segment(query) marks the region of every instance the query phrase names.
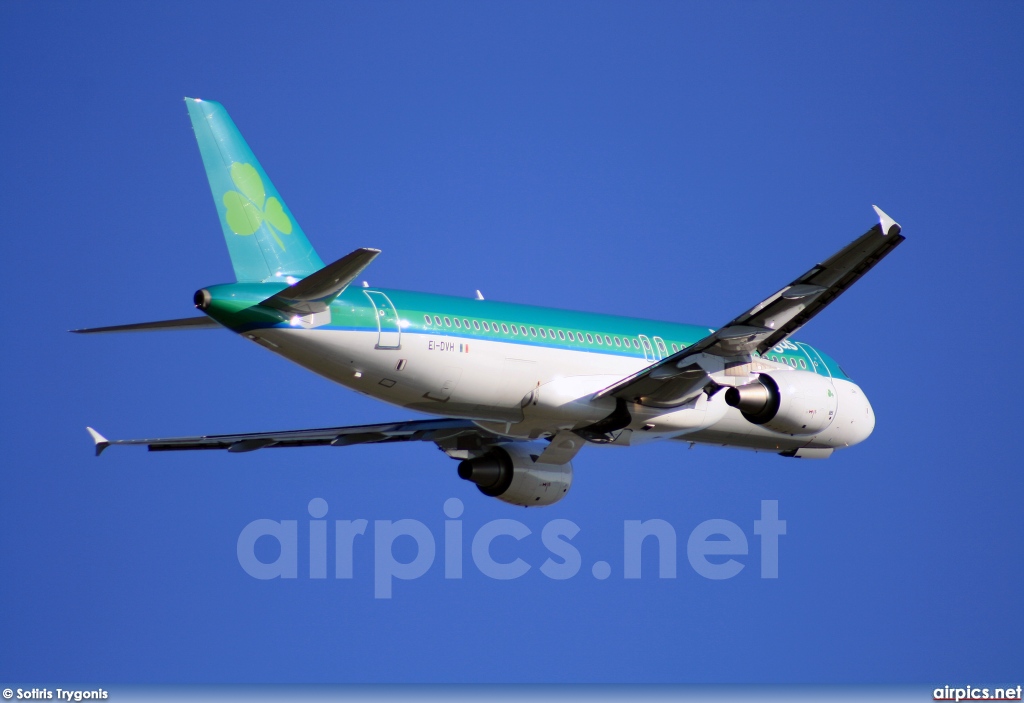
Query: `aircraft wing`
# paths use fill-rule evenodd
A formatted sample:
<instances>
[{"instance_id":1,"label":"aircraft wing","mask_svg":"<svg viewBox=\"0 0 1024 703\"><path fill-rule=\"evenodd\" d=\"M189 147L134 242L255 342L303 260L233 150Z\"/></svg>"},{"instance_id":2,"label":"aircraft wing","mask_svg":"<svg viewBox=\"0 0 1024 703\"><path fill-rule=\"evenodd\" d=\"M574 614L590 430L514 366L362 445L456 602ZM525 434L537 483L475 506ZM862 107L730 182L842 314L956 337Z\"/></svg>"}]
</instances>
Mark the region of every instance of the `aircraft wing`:
<instances>
[{"instance_id":1,"label":"aircraft wing","mask_svg":"<svg viewBox=\"0 0 1024 703\"><path fill-rule=\"evenodd\" d=\"M755 352L762 354L794 333L850 287L905 239L899 225L874 205L880 222L827 260L815 266L791 283L719 329L690 346L622 380L598 393L596 398L611 396L653 407L674 407L693 399L710 380L704 369L692 358L702 353L732 358L749 358Z\"/></svg>"},{"instance_id":2,"label":"aircraft wing","mask_svg":"<svg viewBox=\"0 0 1024 703\"><path fill-rule=\"evenodd\" d=\"M494 442L496 437L469 421L460 419L430 419L395 423L270 432L164 438L109 440L92 428L87 428L95 443L97 457L111 445L144 445L151 451L203 450L216 449L237 453L272 447L345 446L356 444L414 441L431 441L447 451L452 449L467 450L478 449Z\"/></svg>"}]
</instances>

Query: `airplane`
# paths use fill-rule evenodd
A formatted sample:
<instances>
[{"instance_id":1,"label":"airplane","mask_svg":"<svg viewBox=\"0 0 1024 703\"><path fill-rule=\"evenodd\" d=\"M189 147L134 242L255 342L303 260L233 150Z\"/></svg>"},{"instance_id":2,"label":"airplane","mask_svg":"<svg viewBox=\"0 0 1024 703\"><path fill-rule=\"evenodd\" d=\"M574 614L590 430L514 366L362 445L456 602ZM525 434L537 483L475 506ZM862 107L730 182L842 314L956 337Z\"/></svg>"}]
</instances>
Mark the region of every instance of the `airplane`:
<instances>
[{"instance_id":1,"label":"airplane","mask_svg":"<svg viewBox=\"0 0 1024 703\"><path fill-rule=\"evenodd\" d=\"M661 440L750 449L793 458L827 458L833 451L860 443L872 433L876 420L866 395L827 353L789 338L904 240L900 225L874 205L879 222L841 250L720 328L490 301L477 292L472 299L355 284L381 250L362 247L325 266L223 106L216 102L186 97L186 103L237 281L208 286L194 293L194 303L204 316L71 331L89 333L222 328L356 392L437 418L380 424L188 437L109 440L90 427L97 457L110 445L146 445L150 451L222 449L235 453L275 448L429 441L458 463L458 476L475 484L481 493L520 507L551 505L565 497L573 481L572 461L585 445L626 447Z\"/></svg>"}]
</instances>

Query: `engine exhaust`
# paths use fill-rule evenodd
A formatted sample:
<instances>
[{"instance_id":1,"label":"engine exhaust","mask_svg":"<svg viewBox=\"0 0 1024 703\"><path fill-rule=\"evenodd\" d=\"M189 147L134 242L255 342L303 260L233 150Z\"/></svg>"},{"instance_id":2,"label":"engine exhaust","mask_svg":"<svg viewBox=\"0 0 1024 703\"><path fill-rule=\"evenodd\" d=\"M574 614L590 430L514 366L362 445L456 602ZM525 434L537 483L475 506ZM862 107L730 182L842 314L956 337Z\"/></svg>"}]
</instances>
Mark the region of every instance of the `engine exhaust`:
<instances>
[{"instance_id":1,"label":"engine exhaust","mask_svg":"<svg viewBox=\"0 0 1024 703\"><path fill-rule=\"evenodd\" d=\"M763 375L757 381L742 386L726 389L725 400L727 404L738 409L747 420L755 424L763 424L771 420L776 414L780 406L780 397L778 388L771 377Z\"/></svg>"},{"instance_id":2,"label":"engine exhaust","mask_svg":"<svg viewBox=\"0 0 1024 703\"><path fill-rule=\"evenodd\" d=\"M463 460L458 467L458 474L460 478L475 483L481 492L490 496L498 496L505 492L511 484L514 473L514 469L509 455L498 447L483 456L472 459Z\"/></svg>"},{"instance_id":3,"label":"engine exhaust","mask_svg":"<svg viewBox=\"0 0 1024 703\"><path fill-rule=\"evenodd\" d=\"M206 311L212 299L210 292L206 289L199 289L194 295L193 301L196 308Z\"/></svg>"},{"instance_id":4,"label":"engine exhaust","mask_svg":"<svg viewBox=\"0 0 1024 703\"><path fill-rule=\"evenodd\" d=\"M747 385L726 389L725 400L727 404L738 409L742 412L755 415L766 409L771 401L771 394L768 388L758 380Z\"/></svg>"}]
</instances>

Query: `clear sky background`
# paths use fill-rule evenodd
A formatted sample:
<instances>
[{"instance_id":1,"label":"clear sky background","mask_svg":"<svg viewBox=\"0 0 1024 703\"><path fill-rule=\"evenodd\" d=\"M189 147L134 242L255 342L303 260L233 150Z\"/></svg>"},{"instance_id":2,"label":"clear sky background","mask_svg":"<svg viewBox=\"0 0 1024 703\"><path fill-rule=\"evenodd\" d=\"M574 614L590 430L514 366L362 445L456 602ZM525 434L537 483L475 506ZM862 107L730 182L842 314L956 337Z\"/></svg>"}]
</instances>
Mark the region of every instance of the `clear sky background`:
<instances>
[{"instance_id":1,"label":"clear sky background","mask_svg":"<svg viewBox=\"0 0 1024 703\"><path fill-rule=\"evenodd\" d=\"M0 507L0 678L5 681L288 682L541 681L1020 683L1024 670L1024 534L1020 423L1024 8L1020 3L283 3L7 3L0 4L0 170L6 302ZM456 465L428 444L228 453L154 454L123 448L94 459L85 424L117 437L252 431L406 419L413 414L363 398L222 331L75 338L70 328L189 316L197 287L232 280L230 265L182 97L217 99L225 105L326 262L362 245L384 250L365 276L376 285L520 302L720 326L871 227L875 202L902 224L908 241L797 336L834 355L872 400L879 424L868 442L818 463L672 442L632 450L584 449L568 499L551 508L526 511L485 498L455 476ZM316 496L329 502L327 519L420 520L441 540L445 499L462 498L467 536L491 519L518 518L534 531L523 542L496 541L496 558L523 558L534 567L521 579L499 582L480 575L467 555L465 579L446 582L439 559L421 580L397 583L392 600L373 599L372 538L357 544L353 580L310 581L301 539L298 580L255 581L234 557L239 531L258 518L309 520L305 505ZM734 521L751 540L743 571L730 581L707 581L689 568L684 544L693 527L715 517ZM654 547L645 550L643 579L623 579L623 520L668 520L680 536L678 578L658 580ZM583 569L566 582L543 577L540 529L555 517L576 522ZM762 580L753 526L762 499L776 499L786 522L778 580ZM590 575L598 559L613 565L607 581Z\"/></svg>"}]
</instances>

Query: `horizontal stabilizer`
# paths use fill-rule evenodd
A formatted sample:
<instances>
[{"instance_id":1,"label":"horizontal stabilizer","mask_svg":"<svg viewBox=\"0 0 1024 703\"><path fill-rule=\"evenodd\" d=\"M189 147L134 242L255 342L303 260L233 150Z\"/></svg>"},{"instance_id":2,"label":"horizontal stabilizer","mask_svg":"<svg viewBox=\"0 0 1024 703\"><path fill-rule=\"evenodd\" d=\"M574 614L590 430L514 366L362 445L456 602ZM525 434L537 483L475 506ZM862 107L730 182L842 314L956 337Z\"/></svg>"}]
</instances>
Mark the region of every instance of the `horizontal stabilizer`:
<instances>
[{"instance_id":1,"label":"horizontal stabilizer","mask_svg":"<svg viewBox=\"0 0 1024 703\"><path fill-rule=\"evenodd\" d=\"M69 330L74 333L85 334L123 332L162 331L219 328L220 324L211 318L203 316L160 321L101 327Z\"/></svg>"},{"instance_id":2,"label":"horizontal stabilizer","mask_svg":"<svg viewBox=\"0 0 1024 703\"><path fill-rule=\"evenodd\" d=\"M338 295L381 253L378 249L360 248L304 278L296 283L263 301L261 305L293 314L307 315L323 312Z\"/></svg>"}]
</instances>

